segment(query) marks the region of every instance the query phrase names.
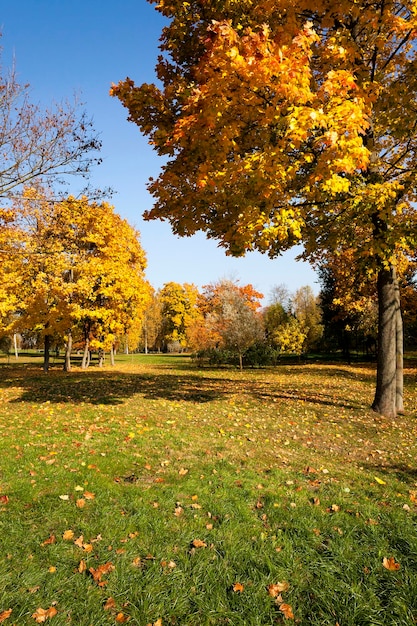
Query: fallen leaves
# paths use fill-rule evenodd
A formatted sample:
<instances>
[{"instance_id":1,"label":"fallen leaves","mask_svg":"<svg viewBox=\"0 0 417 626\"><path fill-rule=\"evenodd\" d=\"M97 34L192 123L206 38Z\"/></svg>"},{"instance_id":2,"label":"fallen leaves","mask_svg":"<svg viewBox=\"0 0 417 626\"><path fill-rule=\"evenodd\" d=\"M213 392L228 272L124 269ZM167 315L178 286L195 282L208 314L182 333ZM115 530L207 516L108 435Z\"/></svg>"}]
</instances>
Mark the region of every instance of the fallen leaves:
<instances>
[{"instance_id":1,"label":"fallen leaves","mask_svg":"<svg viewBox=\"0 0 417 626\"><path fill-rule=\"evenodd\" d=\"M275 601L280 611L286 619L294 619L294 614L291 605L285 602L281 594L289 590L290 587L288 581L284 581L273 584L270 584L267 588L268 593Z\"/></svg>"},{"instance_id":2,"label":"fallen leaves","mask_svg":"<svg viewBox=\"0 0 417 626\"><path fill-rule=\"evenodd\" d=\"M55 616L58 612L56 608L52 606L53 607L47 608L49 609L44 609L40 607L32 614L32 618L38 623L42 623L46 622L46 620L51 618Z\"/></svg>"},{"instance_id":3,"label":"fallen leaves","mask_svg":"<svg viewBox=\"0 0 417 626\"><path fill-rule=\"evenodd\" d=\"M96 568L90 567L89 571L92 576L94 581L100 586L102 587L106 585L108 581L102 579L102 577L114 570L114 565L110 562L100 565Z\"/></svg>"}]
</instances>

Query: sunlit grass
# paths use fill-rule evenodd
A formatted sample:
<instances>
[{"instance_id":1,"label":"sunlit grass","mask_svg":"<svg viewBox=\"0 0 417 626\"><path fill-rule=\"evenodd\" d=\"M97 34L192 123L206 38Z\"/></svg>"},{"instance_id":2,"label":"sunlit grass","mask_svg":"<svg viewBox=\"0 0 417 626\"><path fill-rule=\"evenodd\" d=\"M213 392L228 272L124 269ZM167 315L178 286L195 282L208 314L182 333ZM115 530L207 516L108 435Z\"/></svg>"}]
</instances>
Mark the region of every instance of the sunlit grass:
<instances>
[{"instance_id":1,"label":"sunlit grass","mask_svg":"<svg viewBox=\"0 0 417 626\"><path fill-rule=\"evenodd\" d=\"M303 364L243 372L194 368L187 357L124 356L113 369L74 370L69 376L55 368L46 376L33 366L1 366L0 371L0 613L12 609L4 624L35 624L35 609L55 607L58 613L47 620L54 624L98 625L115 623L179 625L267 625L294 621L284 607L290 606L296 623L304 625L412 625L417 621L417 563L416 370L406 371L406 414L392 423L370 411L375 373L370 366ZM289 583L279 598L271 597L268 587L279 582ZM400 568L391 571L384 568L383 559L393 557ZM101 565L108 568L101 578L93 575Z\"/></svg>"}]
</instances>

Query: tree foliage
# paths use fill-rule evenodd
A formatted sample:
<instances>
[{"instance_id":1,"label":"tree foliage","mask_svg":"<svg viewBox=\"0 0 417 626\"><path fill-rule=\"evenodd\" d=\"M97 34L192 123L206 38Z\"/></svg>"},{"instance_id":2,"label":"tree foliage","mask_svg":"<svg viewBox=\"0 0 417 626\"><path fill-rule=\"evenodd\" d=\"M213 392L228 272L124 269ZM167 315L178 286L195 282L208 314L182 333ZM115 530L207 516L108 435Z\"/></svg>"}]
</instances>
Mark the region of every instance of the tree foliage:
<instances>
[{"instance_id":1,"label":"tree foliage","mask_svg":"<svg viewBox=\"0 0 417 626\"><path fill-rule=\"evenodd\" d=\"M19 237L7 243L6 257L13 260L14 275L18 277L17 285L8 284L4 305L10 312L14 310L10 327L14 331L32 330L39 333L45 340L46 370L49 347L53 341L62 344L81 332L86 349L108 348L113 345L117 336L127 334L137 319L142 317L149 295L150 288L145 278L146 257L140 245L138 233L124 220L117 215L109 204L90 202L85 198L77 199L72 197L56 202L43 192L33 188L26 188L22 199L16 201L12 211L14 228Z\"/></svg>"}]
</instances>

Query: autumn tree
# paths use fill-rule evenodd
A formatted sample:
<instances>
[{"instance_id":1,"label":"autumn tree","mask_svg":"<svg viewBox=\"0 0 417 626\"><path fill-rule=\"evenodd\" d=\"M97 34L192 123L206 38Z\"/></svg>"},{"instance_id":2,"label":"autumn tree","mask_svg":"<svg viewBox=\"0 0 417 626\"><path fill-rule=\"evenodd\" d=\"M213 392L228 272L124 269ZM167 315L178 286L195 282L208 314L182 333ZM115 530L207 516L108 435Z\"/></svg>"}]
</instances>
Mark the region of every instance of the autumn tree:
<instances>
[{"instance_id":1,"label":"autumn tree","mask_svg":"<svg viewBox=\"0 0 417 626\"><path fill-rule=\"evenodd\" d=\"M373 409L394 418L403 401L397 391L401 368L396 351L400 341L399 294L396 267L400 257L416 247L416 217L417 128L415 119L417 84L417 12L414 0L364 0L314 0L266 0L217 3L204 0L160 0L156 7L169 21L162 34L161 53L156 69L159 85L136 86L130 78L121 82L111 90L129 110L129 119L137 124L166 162L158 178L149 184L156 204L145 216L169 221L177 235L190 235L201 229L221 243L230 254L240 255L253 248L274 256L298 243L305 243L305 258L318 262L322 253L353 246L355 266L377 276L379 323L377 378Z\"/></svg>"},{"instance_id":2,"label":"autumn tree","mask_svg":"<svg viewBox=\"0 0 417 626\"><path fill-rule=\"evenodd\" d=\"M161 290L159 295L161 303L162 328L162 332L164 343L164 348L167 348L169 344L176 344L181 350L187 346L187 331L195 318L198 314L197 306L198 290L194 285L186 283L182 285L174 282L170 282L165 284Z\"/></svg>"},{"instance_id":3,"label":"autumn tree","mask_svg":"<svg viewBox=\"0 0 417 626\"><path fill-rule=\"evenodd\" d=\"M40 334L44 341L44 370L48 369L51 343L66 344L65 368L69 370L72 339L81 330L85 346L85 364L90 347L112 349L117 335L127 335L131 328L143 315L150 288L144 276L146 261L137 233L106 203L89 202L86 198L77 199L72 197L57 201L38 189L27 188L13 207L13 219L18 229L20 248L10 249L10 257L20 261L18 288L14 288L15 312L10 328L15 331L31 330Z\"/></svg>"},{"instance_id":4,"label":"autumn tree","mask_svg":"<svg viewBox=\"0 0 417 626\"><path fill-rule=\"evenodd\" d=\"M198 300L198 306L199 314L195 319L188 332L190 343L195 350L208 350L224 348L229 350L237 355L241 370L243 366L243 357L246 350L264 337L263 329L259 312L263 295L255 290L251 284L241 286L236 282L226 279L204 286Z\"/></svg>"},{"instance_id":5,"label":"autumn tree","mask_svg":"<svg viewBox=\"0 0 417 626\"><path fill-rule=\"evenodd\" d=\"M303 352L309 351L317 347L323 333L322 316L322 312L318 300L311 287L307 285L296 290L291 300L292 312L299 323L303 333L305 334L305 340L303 346Z\"/></svg>"}]
</instances>

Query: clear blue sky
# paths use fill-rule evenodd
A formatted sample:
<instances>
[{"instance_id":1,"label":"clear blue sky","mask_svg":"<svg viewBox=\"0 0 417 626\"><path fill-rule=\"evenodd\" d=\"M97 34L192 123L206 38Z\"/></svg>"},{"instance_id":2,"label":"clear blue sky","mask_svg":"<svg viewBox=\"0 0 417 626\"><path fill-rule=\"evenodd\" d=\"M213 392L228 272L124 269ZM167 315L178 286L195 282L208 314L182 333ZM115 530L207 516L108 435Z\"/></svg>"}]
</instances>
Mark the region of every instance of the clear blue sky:
<instances>
[{"instance_id":1,"label":"clear blue sky","mask_svg":"<svg viewBox=\"0 0 417 626\"><path fill-rule=\"evenodd\" d=\"M31 85L31 100L48 105L53 101L71 100L74 94L80 97L102 140L103 163L93 171L92 184L99 188L112 187L116 192L111 201L117 212L140 231L142 245L148 257L147 278L156 289L169 281L193 283L199 287L222 278L238 279L241 284L251 283L268 298L273 286L285 283L292 292L306 284L318 292L317 277L308 264L294 261L295 253L290 252L274 260L254 252L238 259L227 257L214 240L208 241L203 234L183 239L173 236L168 224L157 221L145 223L141 214L153 204L146 188L148 178L157 176L161 163L135 125L127 122L127 112L117 100L109 96L110 85L128 76L138 84L154 81L154 71L163 19L147 0L121 0L109 2L102 0L0 0L0 23L3 69L15 63L19 81ZM73 179L73 192L80 188L81 182Z\"/></svg>"}]
</instances>

